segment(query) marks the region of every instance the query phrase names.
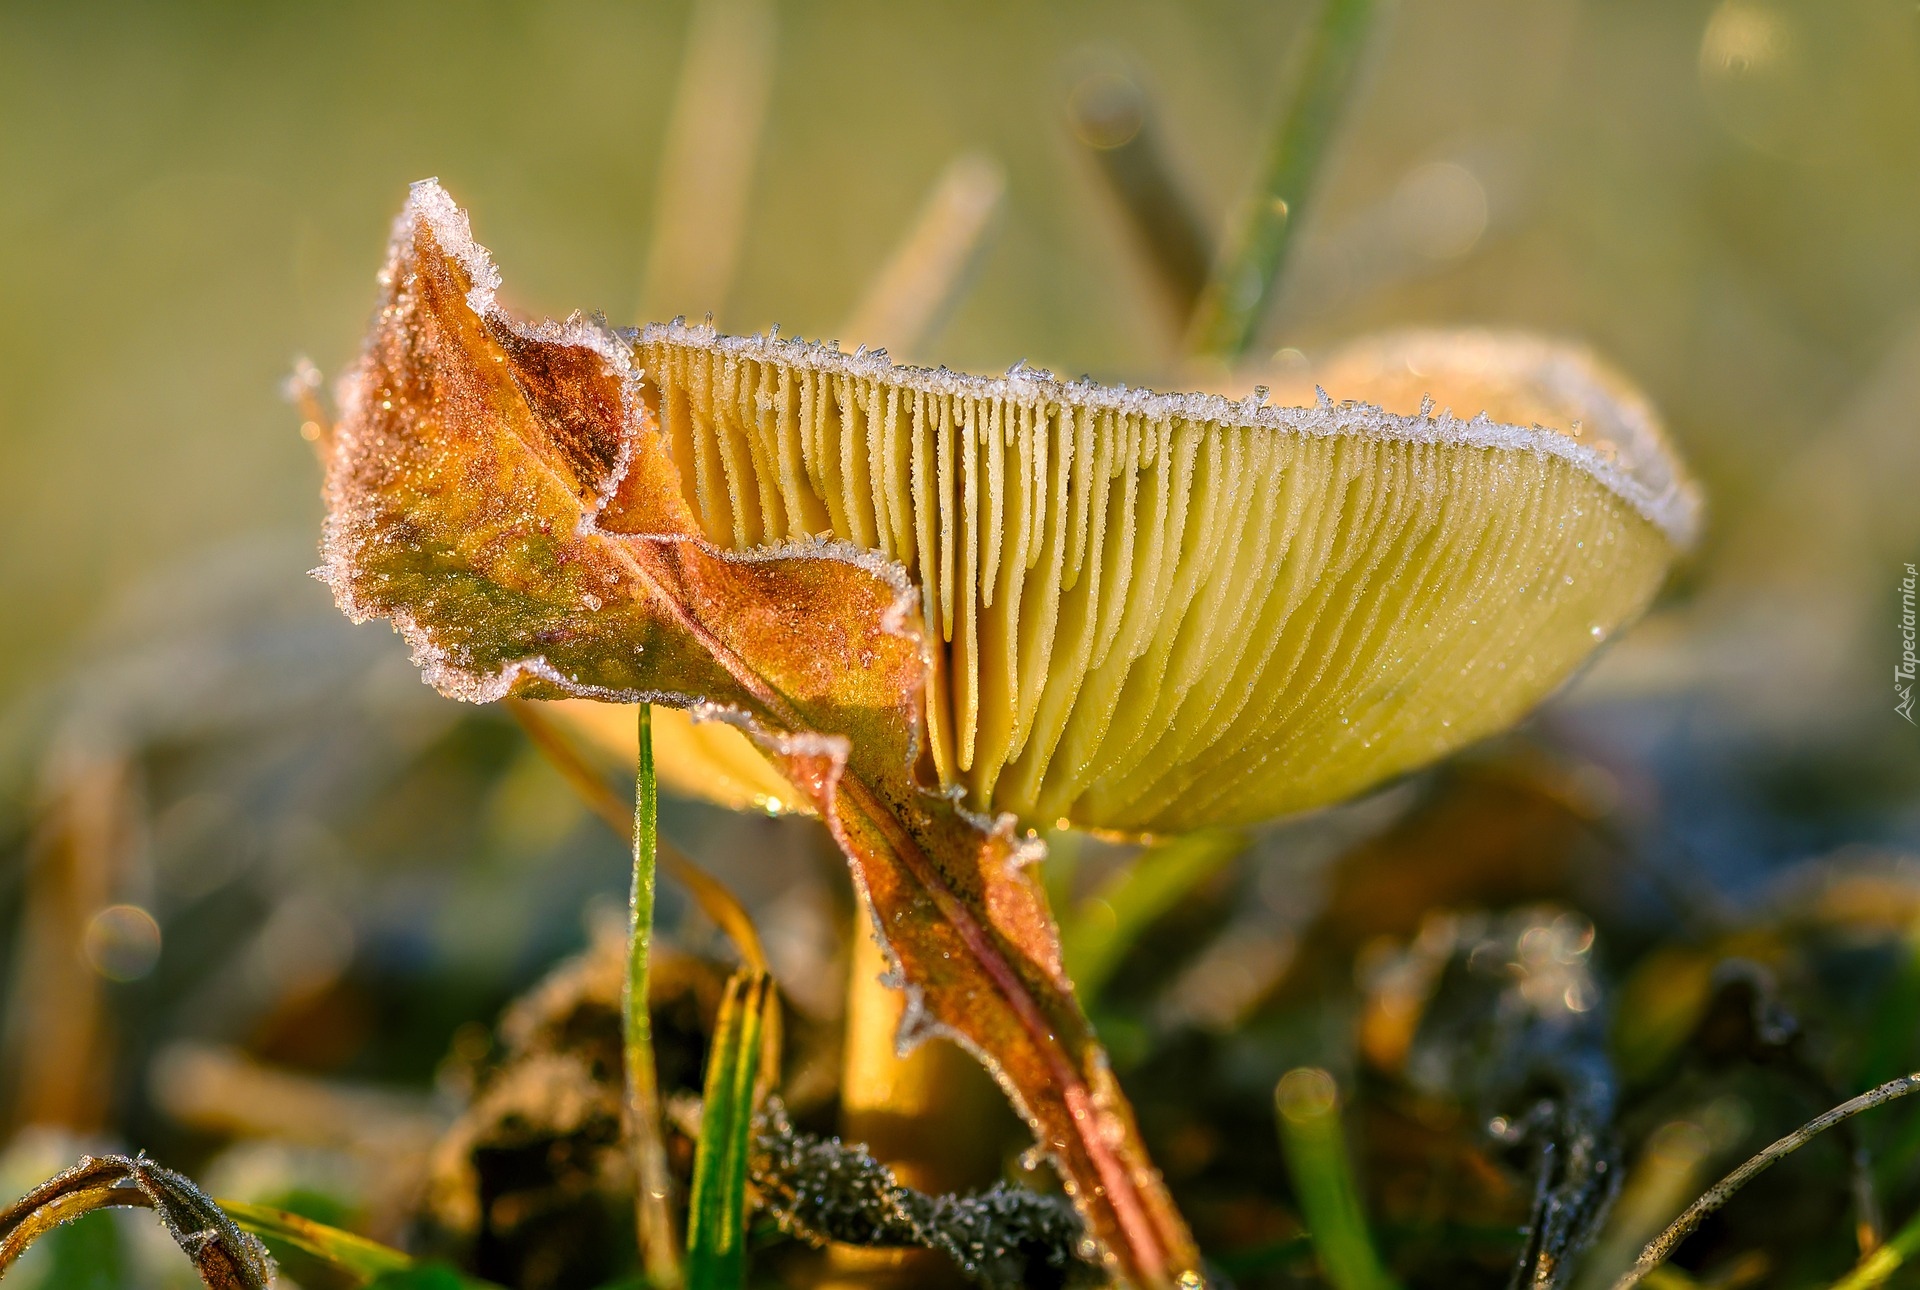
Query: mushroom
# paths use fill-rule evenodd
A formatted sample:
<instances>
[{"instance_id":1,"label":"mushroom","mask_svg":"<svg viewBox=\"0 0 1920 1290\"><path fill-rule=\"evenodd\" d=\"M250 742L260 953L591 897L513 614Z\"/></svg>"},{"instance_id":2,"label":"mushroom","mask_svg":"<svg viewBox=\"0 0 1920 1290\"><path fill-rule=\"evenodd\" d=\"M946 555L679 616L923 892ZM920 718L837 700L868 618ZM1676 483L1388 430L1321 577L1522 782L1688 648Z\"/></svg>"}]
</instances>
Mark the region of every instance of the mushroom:
<instances>
[{"instance_id":1,"label":"mushroom","mask_svg":"<svg viewBox=\"0 0 1920 1290\"><path fill-rule=\"evenodd\" d=\"M1001 379L893 366L883 354L765 336L736 338L677 321L640 330L633 345L688 497L708 538L733 550L836 537L902 565L918 586L930 636L926 770L982 811L1010 812L1027 824L1151 834L1274 818L1343 800L1516 722L1646 606L1699 528L1700 503L1645 400L1585 350L1514 333L1410 331L1355 343L1324 364L1318 378L1346 402L1309 388L1290 391L1304 406L1099 386L1017 366ZM661 709L654 727L664 781L729 805L792 810L794 796L738 732ZM584 728L630 753L634 723L603 704L569 704Z\"/></svg>"},{"instance_id":2,"label":"mushroom","mask_svg":"<svg viewBox=\"0 0 1920 1290\"><path fill-rule=\"evenodd\" d=\"M890 957L918 1003L900 1035L951 1034L989 1065L1071 1183L1092 1240L1135 1282L1189 1281L1199 1259L1076 997L1017 820L1147 833L1253 821L1345 797L1516 718L1648 601L1697 526L1697 503L1641 403L1588 359L1525 339L1401 336L1354 349L1328 375L1402 407L1420 389L1496 405L1501 419L1317 398L1300 407L1066 383L1019 366L998 380L893 366L883 354L671 323L620 336L587 319L529 325L498 307L498 274L444 190L423 182L401 215L367 352L343 387L343 420L328 447L323 575L350 616L391 618L431 683L460 699L569 694L723 707L828 818ZM879 992L878 973L854 971L851 1001ZM848 1048L889 1032L852 1020ZM778 783L738 786L770 800Z\"/></svg>"}]
</instances>

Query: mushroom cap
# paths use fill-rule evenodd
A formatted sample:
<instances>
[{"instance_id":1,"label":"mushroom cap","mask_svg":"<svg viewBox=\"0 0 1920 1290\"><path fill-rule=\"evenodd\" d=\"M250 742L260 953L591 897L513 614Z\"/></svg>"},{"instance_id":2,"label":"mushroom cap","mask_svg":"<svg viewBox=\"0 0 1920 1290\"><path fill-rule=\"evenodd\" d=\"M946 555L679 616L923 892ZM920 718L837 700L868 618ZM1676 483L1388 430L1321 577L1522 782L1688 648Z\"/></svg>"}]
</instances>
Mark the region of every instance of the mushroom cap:
<instances>
[{"instance_id":1,"label":"mushroom cap","mask_svg":"<svg viewBox=\"0 0 1920 1290\"><path fill-rule=\"evenodd\" d=\"M1011 812L1025 822L1149 834L1256 821L1338 802L1515 722L1649 602L1699 526L1699 502L1644 399L1584 350L1527 336L1486 332L1407 332L1359 342L1332 358L1318 378L1352 402L1289 389L1303 407L1067 383L1018 367L999 380L892 366L884 356L767 337L735 338L679 323L646 327L633 342L687 496L711 541L737 550L833 536L900 563L918 585L930 643L925 765L978 809ZM662 780L731 805L790 806L792 796L735 732L662 712L655 729ZM630 750L634 723L602 705L586 725Z\"/></svg>"}]
</instances>

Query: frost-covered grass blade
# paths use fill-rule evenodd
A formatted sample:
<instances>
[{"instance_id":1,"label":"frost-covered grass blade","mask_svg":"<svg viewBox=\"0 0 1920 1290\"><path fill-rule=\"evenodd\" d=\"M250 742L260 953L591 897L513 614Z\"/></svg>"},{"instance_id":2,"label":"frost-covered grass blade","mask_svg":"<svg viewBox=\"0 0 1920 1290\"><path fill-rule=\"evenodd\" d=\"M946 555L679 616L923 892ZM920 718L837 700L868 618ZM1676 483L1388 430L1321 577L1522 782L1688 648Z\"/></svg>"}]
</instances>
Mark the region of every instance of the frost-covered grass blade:
<instances>
[{"instance_id":1,"label":"frost-covered grass blade","mask_svg":"<svg viewBox=\"0 0 1920 1290\"><path fill-rule=\"evenodd\" d=\"M103 1209L127 1207L151 1208L209 1290L269 1290L275 1274L265 1247L184 1176L153 1163L147 1156L82 1157L73 1167L38 1185L0 1212L0 1277L39 1238L82 1215Z\"/></svg>"}]
</instances>

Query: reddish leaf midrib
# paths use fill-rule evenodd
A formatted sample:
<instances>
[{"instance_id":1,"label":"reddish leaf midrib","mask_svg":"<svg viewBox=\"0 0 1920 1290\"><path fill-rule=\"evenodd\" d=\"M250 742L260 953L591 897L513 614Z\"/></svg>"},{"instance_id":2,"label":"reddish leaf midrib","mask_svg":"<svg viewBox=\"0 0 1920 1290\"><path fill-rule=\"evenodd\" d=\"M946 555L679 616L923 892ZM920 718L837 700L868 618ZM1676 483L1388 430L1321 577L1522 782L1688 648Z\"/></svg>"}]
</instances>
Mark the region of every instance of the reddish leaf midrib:
<instances>
[{"instance_id":1,"label":"reddish leaf midrib","mask_svg":"<svg viewBox=\"0 0 1920 1290\"><path fill-rule=\"evenodd\" d=\"M851 770L841 770L836 786L884 839L903 869L929 896L995 986L1036 1049L1041 1052L1061 1090L1075 1133L1096 1170L1119 1229L1129 1243L1129 1260L1152 1284L1165 1280L1167 1256L1128 1171L1099 1132L1099 1110L1077 1067L1064 1053L1042 1009L987 932L941 878L904 828L868 785ZM626 555L646 591L789 733L806 727L784 696L668 591L652 566L656 562ZM649 535L631 535L646 544ZM832 804L822 803L823 815Z\"/></svg>"}]
</instances>

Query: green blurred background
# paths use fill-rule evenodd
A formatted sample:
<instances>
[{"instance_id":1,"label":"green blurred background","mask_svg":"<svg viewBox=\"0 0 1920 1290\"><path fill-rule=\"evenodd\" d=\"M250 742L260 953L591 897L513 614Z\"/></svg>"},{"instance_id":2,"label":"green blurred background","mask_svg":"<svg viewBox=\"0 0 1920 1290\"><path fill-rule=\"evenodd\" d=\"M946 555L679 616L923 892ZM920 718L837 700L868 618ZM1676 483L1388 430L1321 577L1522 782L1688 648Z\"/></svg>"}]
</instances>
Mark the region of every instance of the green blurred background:
<instances>
[{"instance_id":1,"label":"green blurred background","mask_svg":"<svg viewBox=\"0 0 1920 1290\"><path fill-rule=\"evenodd\" d=\"M333 373L355 352L387 226L410 179L437 174L470 210L524 309L635 318L663 135L687 20L684 4L204 6L13 3L0 8L0 467L9 498L0 520L0 693L52 672L103 600L162 563L216 540L268 530L310 532L318 515L312 466L276 390L298 353ZM1591 339L1648 387L1711 486L1724 534L1743 503L1885 368L1920 309L1920 17L1897 0L1403 0L1305 232L1358 260L1307 272L1269 337L1304 349L1380 323L1473 321L1534 325ZM1215 228L1248 179L1301 4L810 4L779 7L775 75L735 285L724 300L686 303L738 331L779 324L812 336L836 328L950 156L985 149L1009 174L1005 219L971 293L923 357L988 371L1018 360L1136 381L1166 371L1172 335L1062 111L1080 63L1124 59L1154 99L1174 166ZM1405 259L1371 226L1415 167L1456 160L1484 186L1489 218L1470 247Z\"/></svg>"}]
</instances>

